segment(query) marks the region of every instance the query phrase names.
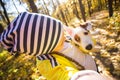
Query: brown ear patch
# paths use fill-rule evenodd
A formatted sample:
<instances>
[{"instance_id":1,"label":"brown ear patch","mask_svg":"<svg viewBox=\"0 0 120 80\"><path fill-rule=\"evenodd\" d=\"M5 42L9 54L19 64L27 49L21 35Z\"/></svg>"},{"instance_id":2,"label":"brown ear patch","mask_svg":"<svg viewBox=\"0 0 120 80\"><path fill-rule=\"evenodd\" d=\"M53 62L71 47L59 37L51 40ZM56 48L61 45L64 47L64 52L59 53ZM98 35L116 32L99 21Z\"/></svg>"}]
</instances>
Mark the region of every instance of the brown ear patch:
<instances>
[{"instance_id":1,"label":"brown ear patch","mask_svg":"<svg viewBox=\"0 0 120 80\"><path fill-rule=\"evenodd\" d=\"M87 29L88 23L82 23L84 24L80 24L80 28L81 27L85 29Z\"/></svg>"},{"instance_id":2,"label":"brown ear patch","mask_svg":"<svg viewBox=\"0 0 120 80\"><path fill-rule=\"evenodd\" d=\"M81 41L79 36L76 34L75 33L74 39L78 42L80 42Z\"/></svg>"}]
</instances>

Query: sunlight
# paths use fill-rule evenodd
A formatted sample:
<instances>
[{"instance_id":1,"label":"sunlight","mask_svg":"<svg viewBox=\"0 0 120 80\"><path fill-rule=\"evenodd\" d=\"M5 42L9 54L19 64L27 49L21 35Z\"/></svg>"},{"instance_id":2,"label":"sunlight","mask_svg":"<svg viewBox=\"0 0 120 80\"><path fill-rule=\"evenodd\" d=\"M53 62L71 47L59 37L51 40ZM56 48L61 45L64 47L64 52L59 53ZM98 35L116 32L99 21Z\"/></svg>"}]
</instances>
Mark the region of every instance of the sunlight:
<instances>
[{"instance_id":1,"label":"sunlight","mask_svg":"<svg viewBox=\"0 0 120 80\"><path fill-rule=\"evenodd\" d=\"M18 12L17 12L17 11L12 1L10 0L8 0L4 3L6 3L6 6L8 13L15 13L19 14L17 13L20 12L18 13L22 12L27 11L26 8L27 10L27 5L25 3L23 4L24 3L20 4L21 3L17 0L13 0L18 10L18 11ZM67 2L67 0L59 0L61 4ZM52 8L52 6L47 7L51 10ZM36 1L37 6L38 6L37 2L39 1ZM48 1L47 0L47 2L48 2Z\"/></svg>"}]
</instances>

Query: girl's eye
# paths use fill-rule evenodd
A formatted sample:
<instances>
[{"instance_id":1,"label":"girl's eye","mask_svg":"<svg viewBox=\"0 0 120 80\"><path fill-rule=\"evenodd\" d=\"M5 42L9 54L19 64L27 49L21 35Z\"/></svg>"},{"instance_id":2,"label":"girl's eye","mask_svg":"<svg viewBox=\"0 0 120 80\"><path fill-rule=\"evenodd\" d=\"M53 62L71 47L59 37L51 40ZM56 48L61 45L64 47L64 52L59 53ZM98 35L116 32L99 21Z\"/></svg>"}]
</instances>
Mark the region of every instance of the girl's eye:
<instances>
[{"instance_id":1,"label":"girl's eye","mask_svg":"<svg viewBox=\"0 0 120 80\"><path fill-rule=\"evenodd\" d=\"M88 32L84 32L84 35L88 35Z\"/></svg>"},{"instance_id":2,"label":"girl's eye","mask_svg":"<svg viewBox=\"0 0 120 80\"><path fill-rule=\"evenodd\" d=\"M74 37L74 39L78 42L80 42L80 37L76 34Z\"/></svg>"}]
</instances>

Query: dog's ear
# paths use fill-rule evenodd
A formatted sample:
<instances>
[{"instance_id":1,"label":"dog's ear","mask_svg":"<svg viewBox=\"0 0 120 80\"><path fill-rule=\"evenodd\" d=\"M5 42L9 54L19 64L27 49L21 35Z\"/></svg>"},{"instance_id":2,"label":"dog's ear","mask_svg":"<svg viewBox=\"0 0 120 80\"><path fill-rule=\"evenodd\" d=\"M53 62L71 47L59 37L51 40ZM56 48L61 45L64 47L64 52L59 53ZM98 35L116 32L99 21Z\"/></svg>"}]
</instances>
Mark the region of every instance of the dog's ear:
<instances>
[{"instance_id":1,"label":"dog's ear","mask_svg":"<svg viewBox=\"0 0 120 80\"><path fill-rule=\"evenodd\" d=\"M73 35L74 31L73 32L74 28L70 27L66 27L65 30L66 33L70 35Z\"/></svg>"},{"instance_id":2,"label":"dog's ear","mask_svg":"<svg viewBox=\"0 0 120 80\"><path fill-rule=\"evenodd\" d=\"M80 24L80 28L81 27L87 30L91 30L92 28L92 26L90 22L87 22L83 24Z\"/></svg>"},{"instance_id":3,"label":"dog's ear","mask_svg":"<svg viewBox=\"0 0 120 80\"><path fill-rule=\"evenodd\" d=\"M85 23L87 24L86 30L87 29L88 30L92 30L92 23L90 22Z\"/></svg>"},{"instance_id":4,"label":"dog's ear","mask_svg":"<svg viewBox=\"0 0 120 80\"><path fill-rule=\"evenodd\" d=\"M88 24L87 23L83 23L79 25L81 26L80 27L84 28L85 30Z\"/></svg>"}]
</instances>

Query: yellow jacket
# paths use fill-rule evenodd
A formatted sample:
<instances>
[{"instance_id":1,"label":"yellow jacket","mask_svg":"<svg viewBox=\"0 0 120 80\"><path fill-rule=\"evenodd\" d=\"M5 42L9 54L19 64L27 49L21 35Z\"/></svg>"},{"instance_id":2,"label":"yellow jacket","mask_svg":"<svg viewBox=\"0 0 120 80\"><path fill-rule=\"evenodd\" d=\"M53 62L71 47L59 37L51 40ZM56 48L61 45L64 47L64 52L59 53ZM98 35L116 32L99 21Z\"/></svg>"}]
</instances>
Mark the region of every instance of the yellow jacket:
<instances>
[{"instance_id":1,"label":"yellow jacket","mask_svg":"<svg viewBox=\"0 0 120 80\"><path fill-rule=\"evenodd\" d=\"M42 75L43 76L48 80L70 80L71 76L78 71L79 71L79 70L73 62L62 56L57 54L44 54L40 57L38 57L37 62L37 67L39 71ZM52 57L54 57L50 59L46 58L46 55L50 57L48 58ZM53 64L55 64L56 63L55 67ZM54 59L53 61L51 60Z\"/></svg>"}]
</instances>

